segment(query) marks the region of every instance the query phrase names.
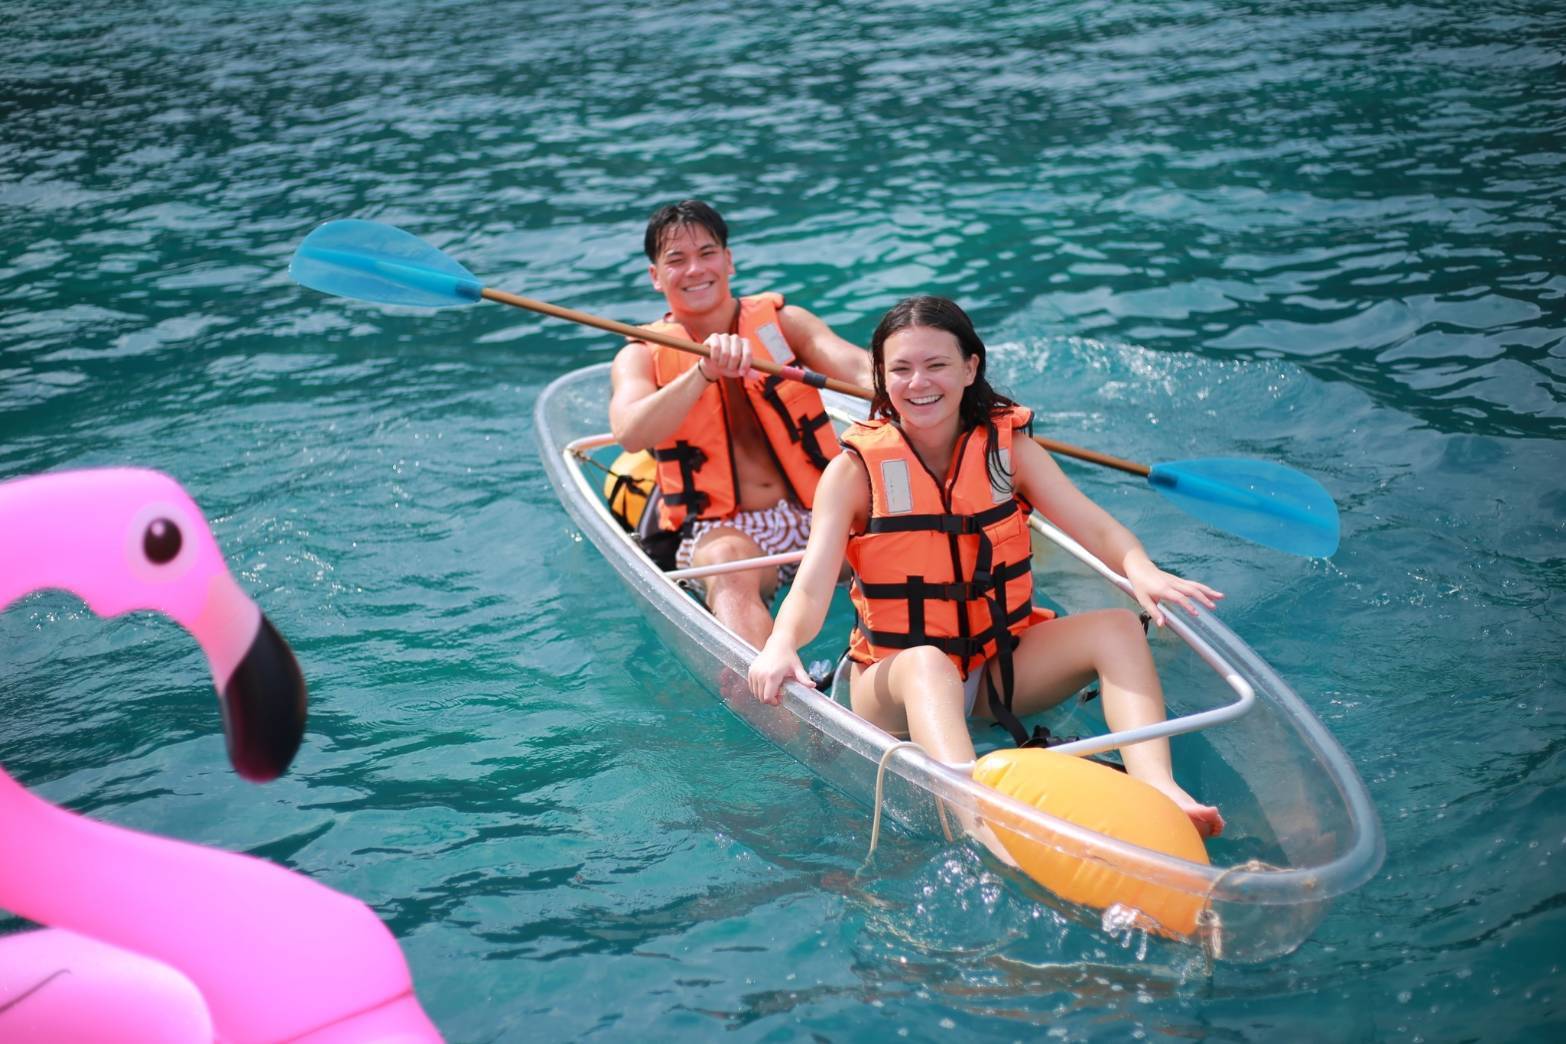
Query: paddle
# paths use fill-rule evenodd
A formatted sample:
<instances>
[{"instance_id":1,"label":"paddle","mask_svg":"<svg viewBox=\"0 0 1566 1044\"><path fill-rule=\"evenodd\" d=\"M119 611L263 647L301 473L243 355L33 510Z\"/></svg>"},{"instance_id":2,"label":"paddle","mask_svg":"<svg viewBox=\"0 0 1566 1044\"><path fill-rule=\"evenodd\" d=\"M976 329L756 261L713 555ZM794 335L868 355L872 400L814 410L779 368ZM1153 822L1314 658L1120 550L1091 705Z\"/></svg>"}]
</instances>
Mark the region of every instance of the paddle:
<instances>
[{"instance_id":1,"label":"paddle","mask_svg":"<svg viewBox=\"0 0 1566 1044\"><path fill-rule=\"evenodd\" d=\"M324 293L379 303L436 308L490 300L707 357L710 349L700 343L486 287L469 270L437 248L394 226L363 220L339 220L326 223L309 234L297 250L288 268L295 281ZM1320 483L1297 471L1271 462L1233 458L1208 458L1147 466L1039 436L1036 441L1052 452L1145 477L1152 488L1186 512L1212 526L1269 547L1308 557L1328 557L1336 551L1340 538L1337 506ZM867 400L873 396L866 389L804 368L757 360L754 369Z\"/></svg>"}]
</instances>

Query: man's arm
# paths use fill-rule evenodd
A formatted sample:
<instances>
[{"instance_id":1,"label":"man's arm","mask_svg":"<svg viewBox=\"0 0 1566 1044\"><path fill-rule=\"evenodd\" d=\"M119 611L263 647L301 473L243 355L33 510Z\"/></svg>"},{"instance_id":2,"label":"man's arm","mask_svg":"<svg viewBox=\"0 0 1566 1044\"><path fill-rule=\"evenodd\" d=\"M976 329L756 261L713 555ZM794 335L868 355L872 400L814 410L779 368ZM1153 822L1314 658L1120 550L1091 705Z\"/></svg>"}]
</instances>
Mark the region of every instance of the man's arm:
<instances>
[{"instance_id":1,"label":"man's arm","mask_svg":"<svg viewBox=\"0 0 1566 1044\"><path fill-rule=\"evenodd\" d=\"M866 389L871 388L871 357L869 352L841 338L821 319L802 307L786 304L779 312L779 319L785 338L803 365L828 376L856 384Z\"/></svg>"},{"instance_id":2,"label":"man's arm","mask_svg":"<svg viewBox=\"0 0 1566 1044\"><path fill-rule=\"evenodd\" d=\"M671 383L660 389L656 383L651 352L646 342L630 342L618 352L611 368L612 396L608 407L611 431L622 448L631 452L647 449L671 437L708 384L701 367L692 367Z\"/></svg>"},{"instance_id":3,"label":"man's arm","mask_svg":"<svg viewBox=\"0 0 1566 1044\"><path fill-rule=\"evenodd\" d=\"M611 369L612 395L609 408L611 430L622 449L632 452L648 449L672 437L701 395L710 385L723 378L741 378L750 370L751 352L748 342L732 333L710 335L705 342L710 354L661 389L657 385L651 349L647 343L638 341L629 342L617 355Z\"/></svg>"}]
</instances>

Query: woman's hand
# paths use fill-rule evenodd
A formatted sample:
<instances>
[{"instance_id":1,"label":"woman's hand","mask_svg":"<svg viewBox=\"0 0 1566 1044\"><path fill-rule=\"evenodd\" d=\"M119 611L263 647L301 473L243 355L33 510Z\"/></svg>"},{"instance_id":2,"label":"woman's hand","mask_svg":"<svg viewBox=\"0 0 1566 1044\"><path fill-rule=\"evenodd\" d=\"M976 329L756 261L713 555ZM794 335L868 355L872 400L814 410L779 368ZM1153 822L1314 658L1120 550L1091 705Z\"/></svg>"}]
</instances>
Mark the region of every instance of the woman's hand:
<instances>
[{"instance_id":1,"label":"woman's hand","mask_svg":"<svg viewBox=\"0 0 1566 1044\"><path fill-rule=\"evenodd\" d=\"M813 684L813 680L807 672L796 651L785 644L769 640L752 663L748 675L749 688L757 700L765 704L775 705L779 703L782 686L789 680L796 680L808 686Z\"/></svg>"},{"instance_id":2,"label":"woman's hand","mask_svg":"<svg viewBox=\"0 0 1566 1044\"><path fill-rule=\"evenodd\" d=\"M1198 582L1175 576L1160 569L1143 555L1135 555L1126 567L1126 575L1131 584L1137 600L1157 626L1162 627L1167 623L1160 603L1171 601L1183 606L1192 616L1197 615L1197 602L1209 609L1216 608L1216 601L1224 597L1222 593Z\"/></svg>"},{"instance_id":3,"label":"woman's hand","mask_svg":"<svg viewBox=\"0 0 1566 1044\"><path fill-rule=\"evenodd\" d=\"M732 333L717 333L709 336L704 343L710 349L710 356L698 362L698 368L705 379L711 381L723 378L745 378L751 369L752 351L749 341Z\"/></svg>"}]
</instances>

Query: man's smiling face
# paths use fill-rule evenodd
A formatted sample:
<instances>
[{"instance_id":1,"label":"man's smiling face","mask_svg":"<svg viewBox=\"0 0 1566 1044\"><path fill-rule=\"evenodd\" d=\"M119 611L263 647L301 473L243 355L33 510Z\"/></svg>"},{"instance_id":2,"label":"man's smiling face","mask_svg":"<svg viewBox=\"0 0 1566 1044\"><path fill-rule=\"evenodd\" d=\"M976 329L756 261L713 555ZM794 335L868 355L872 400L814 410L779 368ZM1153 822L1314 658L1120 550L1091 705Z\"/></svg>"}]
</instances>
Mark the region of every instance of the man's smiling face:
<instances>
[{"instance_id":1,"label":"man's smiling face","mask_svg":"<svg viewBox=\"0 0 1566 1044\"><path fill-rule=\"evenodd\" d=\"M660 245L657 260L648 267L653 286L665 296L673 312L703 314L726 305L730 298L729 279L734 273L732 254L726 247L720 246L709 230L698 225L681 225L670 230Z\"/></svg>"}]
</instances>

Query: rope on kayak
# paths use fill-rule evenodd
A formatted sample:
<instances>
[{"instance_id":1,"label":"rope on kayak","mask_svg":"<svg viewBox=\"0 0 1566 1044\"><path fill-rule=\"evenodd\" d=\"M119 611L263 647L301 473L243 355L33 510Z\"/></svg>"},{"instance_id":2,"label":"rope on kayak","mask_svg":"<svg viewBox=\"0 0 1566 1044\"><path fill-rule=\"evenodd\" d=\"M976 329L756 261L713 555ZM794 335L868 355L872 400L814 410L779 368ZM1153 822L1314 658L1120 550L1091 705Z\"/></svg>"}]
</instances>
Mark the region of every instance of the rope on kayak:
<instances>
[{"instance_id":1,"label":"rope on kayak","mask_svg":"<svg viewBox=\"0 0 1566 1044\"><path fill-rule=\"evenodd\" d=\"M607 475L615 476L619 483L629 487L645 497L656 484L630 475L615 471L611 466L604 464L582 449L571 450L572 455L579 461L596 469Z\"/></svg>"},{"instance_id":2,"label":"rope on kayak","mask_svg":"<svg viewBox=\"0 0 1566 1044\"><path fill-rule=\"evenodd\" d=\"M875 784L873 814L871 837L866 857L856 874L861 873L868 869L877 847L883 810L884 780L886 769L893 755L901 750L909 748L924 750L920 745L912 741L899 741L888 747L879 760ZM937 799L936 807L947 842L951 842L953 837L943 804Z\"/></svg>"},{"instance_id":3,"label":"rope on kayak","mask_svg":"<svg viewBox=\"0 0 1566 1044\"><path fill-rule=\"evenodd\" d=\"M1212 963L1224 956L1222 918L1213 906L1213 895L1230 875L1241 872L1259 872L1284 869L1259 859L1253 858L1243 863L1230 866L1217 875L1206 890L1203 907L1197 916L1196 921L1201 948L1206 958L1208 975L1212 975Z\"/></svg>"}]
</instances>

